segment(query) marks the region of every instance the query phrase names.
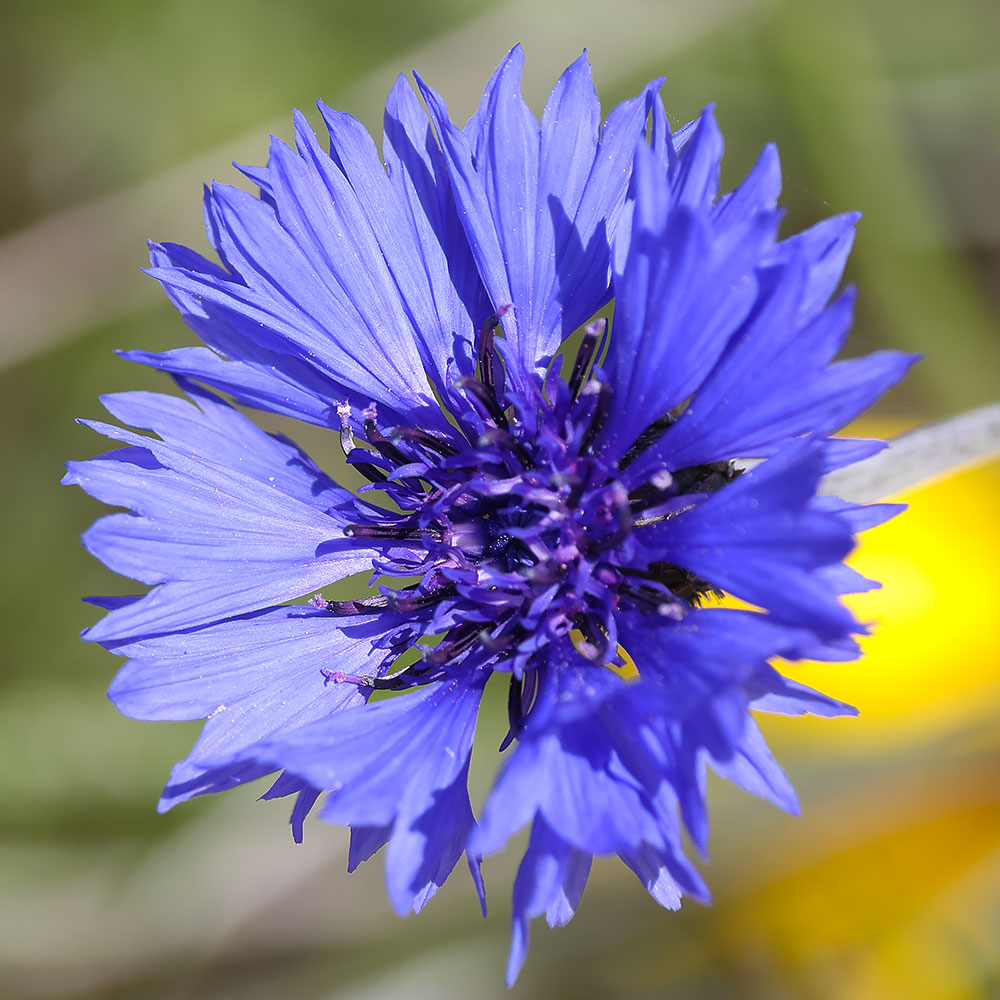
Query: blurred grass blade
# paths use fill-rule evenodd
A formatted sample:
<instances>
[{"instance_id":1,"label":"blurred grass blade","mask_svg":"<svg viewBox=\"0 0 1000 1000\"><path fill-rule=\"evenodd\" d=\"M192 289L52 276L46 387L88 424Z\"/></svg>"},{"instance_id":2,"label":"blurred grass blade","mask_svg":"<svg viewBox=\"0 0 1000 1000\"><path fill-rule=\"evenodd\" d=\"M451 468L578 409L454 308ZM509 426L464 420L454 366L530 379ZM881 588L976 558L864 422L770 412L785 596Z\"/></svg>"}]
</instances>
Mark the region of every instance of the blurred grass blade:
<instances>
[{"instance_id":1,"label":"blurred grass blade","mask_svg":"<svg viewBox=\"0 0 1000 1000\"><path fill-rule=\"evenodd\" d=\"M865 461L830 474L822 481L821 492L840 496L855 502L872 502L917 486L965 467L1000 457L1000 403L993 403L954 417L924 425L890 439L888 448Z\"/></svg>"},{"instance_id":2,"label":"blurred grass blade","mask_svg":"<svg viewBox=\"0 0 1000 1000\"><path fill-rule=\"evenodd\" d=\"M898 33L883 27L891 5L837 0L790 1L781 6L766 36L773 71L797 124L802 149L809 160L810 180L838 210L861 209L865 213L852 263L858 274L864 274L864 300L873 311L881 339L927 355L929 360L912 373L908 384L939 404L941 413L990 402L996 396L996 372L1000 367L1000 346L992 304L965 257L955 251L955 235L918 140L927 125L910 126L903 111ZM906 30L920 40L912 44L929 55L935 50L942 27L955 28L957 44L973 45L976 19L948 16L944 25L931 16L909 19ZM961 337L961 352L942 333L949 331Z\"/></svg>"}]
</instances>

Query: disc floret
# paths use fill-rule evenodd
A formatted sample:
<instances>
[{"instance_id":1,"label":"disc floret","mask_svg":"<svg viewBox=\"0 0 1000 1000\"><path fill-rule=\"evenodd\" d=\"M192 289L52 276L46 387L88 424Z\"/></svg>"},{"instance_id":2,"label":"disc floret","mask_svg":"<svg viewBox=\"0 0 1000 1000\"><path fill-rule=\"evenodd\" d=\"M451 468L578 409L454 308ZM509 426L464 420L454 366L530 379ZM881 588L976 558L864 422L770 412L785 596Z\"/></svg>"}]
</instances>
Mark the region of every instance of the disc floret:
<instances>
[{"instance_id":1,"label":"disc floret","mask_svg":"<svg viewBox=\"0 0 1000 1000\"><path fill-rule=\"evenodd\" d=\"M380 596L360 601L322 602L322 606L339 615L368 614L378 609L409 614L411 623L389 642L389 662L416 642L434 639L416 662L379 676L330 675L335 678L393 690L437 681L458 671L472 648L485 650L487 668L511 673L512 732L523 722L537 687L534 672L544 665L547 644L572 632L577 649L597 666L619 661L615 614L625 608L678 620L712 588L684 569L652 559L643 531L697 504L737 474L729 462L671 472L660 468L643 481L626 483L622 473L675 419L660 420L643 431L619 463L602 455L601 432L613 392L598 363L605 326L602 320L587 326L567 379L557 358L546 377L511 368L517 363L495 336L503 309L481 328L477 374L458 379L444 400L456 427L451 439L416 427L380 428L374 403L356 418L347 404L340 405L341 440L348 461L371 482L367 490L384 492L399 512L382 512L350 525L345 533L381 548L373 579L381 578ZM369 448L357 448L351 422L358 422Z\"/></svg>"}]
</instances>

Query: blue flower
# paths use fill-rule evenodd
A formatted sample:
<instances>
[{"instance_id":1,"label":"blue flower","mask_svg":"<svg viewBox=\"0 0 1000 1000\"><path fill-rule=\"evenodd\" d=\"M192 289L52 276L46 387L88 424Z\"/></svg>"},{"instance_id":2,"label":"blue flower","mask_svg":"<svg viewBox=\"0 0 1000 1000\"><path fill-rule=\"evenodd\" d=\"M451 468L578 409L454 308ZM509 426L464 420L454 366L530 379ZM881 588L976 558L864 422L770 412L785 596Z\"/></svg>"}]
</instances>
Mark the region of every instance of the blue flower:
<instances>
[{"instance_id":1,"label":"blue flower","mask_svg":"<svg viewBox=\"0 0 1000 1000\"><path fill-rule=\"evenodd\" d=\"M890 352L834 363L851 323L852 292L835 297L857 218L843 215L779 241L779 164L771 147L733 193L717 192L722 142L710 109L671 136L655 82L604 121L584 56L563 73L539 123L520 97L520 49L501 63L466 127L453 125L441 98L417 78L426 111L402 78L387 98L382 155L357 120L321 105L329 152L297 113L294 150L274 139L267 168L243 168L260 197L218 183L204 194L208 238L222 265L173 244L153 244L151 272L206 347L125 356L172 374L188 398L133 391L102 400L119 424L87 423L124 446L71 467L65 480L126 511L105 516L84 535L86 548L113 570L153 588L143 596L98 601L109 613L83 635L128 658L109 691L120 711L136 719L207 719L193 751L172 770L160 807L278 773L265 798L294 796L293 834L317 802L321 818L351 827L350 868L385 846L388 892L397 911L419 910L465 854L481 897L480 859L526 825L531 833L515 886L509 982L518 975L534 915L565 924L580 901L593 855L617 854L664 907L708 892L682 847L682 827L706 849L705 766L792 812L796 796L763 741L749 710L836 716L853 710L779 675L769 658L853 658L860 627L838 598L873 585L843 566L855 534L896 512L816 495L823 474L874 452L880 443L829 437L903 376L913 358ZM289 440L261 429L217 395L329 429L368 486L356 495L340 487ZM466 786L477 715L486 684L507 686L509 718L504 761L477 823ZM319 589L363 572L374 587L356 600L324 600ZM718 607L723 592L759 610ZM593 317L614 298L614 326Z\"/></svg>"}]
</instances>

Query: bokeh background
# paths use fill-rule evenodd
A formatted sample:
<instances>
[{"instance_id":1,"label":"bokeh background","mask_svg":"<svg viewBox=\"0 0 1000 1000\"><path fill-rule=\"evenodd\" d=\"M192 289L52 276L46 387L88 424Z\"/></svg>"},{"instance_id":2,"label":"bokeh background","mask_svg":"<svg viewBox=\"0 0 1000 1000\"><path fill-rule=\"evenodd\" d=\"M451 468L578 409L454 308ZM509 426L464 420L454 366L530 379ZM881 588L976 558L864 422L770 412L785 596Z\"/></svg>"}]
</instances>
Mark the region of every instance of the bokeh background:
<instances>
[{"instance_id":1,"label":"bokeh background","mask_svg":"<svg viewBox=\"0 0 1000 1000\"><path fill-rule=\"evenodd\" d=\"M72 418L99 415L98 393L167 383L112 356L114 347L162 349L192 340L150 279L141 276L146 236L200 246L200 182L236 179L229 161L262 162L268 131L289 138L290 109L322 98L379 129L381 103L396 74L417 67L448 99L455 116L471 111L490 71L515 40L527 48L526 94L538 111L559 71L587 45L606 109L661 73L675 124L714 100L727 142L727 179L736 181L768 139L780 143L790 230L847 208L866 213L848 277L862 289L852 353L888 346L924 351L928 358L862 429L892 432L1000 397L1000 7L995 0L439 0L358 4L316 0L7 2L0 42L0 498L0 773L0 996L7 998L500 998L515 851L486 862L491 914L482 921L462 870L417 919L397 920L386 901L378 859L348 878L344 831L313 823L301 848L291 845L283 803L257 804L253 787L157 816L154 801L171 764L192 742L197 726L140 724L120 718L102 695L118 661L76 637L95 616L79 596L128 589L83 553L77 537L100 509L80 492L57 488L63 462L101 448ZM796 667L794 675L862 708L860 720L766 720L766 730L801 794L803 818L792 819L728 786L713 785L712 908L661 912L620 864L597 864L577 919L555 932L536 922L532 954L513 995L642 998L983 998L1000 996L1000 653L1000 466L991 465L912 492L910 513L867 537L855 563L887 584L855 605L877 627L859 664ZM500 704L487 706L475 781L485 790L502 726ZM322 460L330 443L310 439Z\"/></svg>"}]
</instances>

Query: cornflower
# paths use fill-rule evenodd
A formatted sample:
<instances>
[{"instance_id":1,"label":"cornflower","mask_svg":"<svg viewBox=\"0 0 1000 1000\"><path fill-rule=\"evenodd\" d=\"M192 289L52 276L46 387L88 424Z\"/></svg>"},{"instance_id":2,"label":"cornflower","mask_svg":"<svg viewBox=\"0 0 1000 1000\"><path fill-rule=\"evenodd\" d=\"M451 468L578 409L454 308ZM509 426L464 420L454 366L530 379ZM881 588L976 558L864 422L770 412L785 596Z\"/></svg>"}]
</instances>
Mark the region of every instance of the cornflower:
<instances>
[{"instance_id":1,"label":"cornflower","mask_svg":"<svg viewBox=\"0 0 1000 1000\"><path fill-rule=\"evenodd\" d=\"M914 359L892 351L834 363L852 321L853 291L835 297L857 218L846 214L779 240L779 162L771 146L735 191L718 196L722 140L711 109L671 135L656 81L602 119L585 55L562 74L538 122L520 96L521 49L504 59L464 129L452 124L442 98L417 78L427 113L402 77L386 101L382 156L357 120L319 104L330 147L295 113L295 150L274 139L266 168L241 167L259 196L217 183L205 193L206 232L220 264L174 244L152 244L152 273L205 346L123 356L172 374L187 397L128 391L102 400L121 425L85 422L124 447L70 466L65 480L128 512L104 516L83 537L88 549L114 571L153 587L146 595L97 601L109 613L83 635L128 659L108 692L122 713L138 719L207 719L192 753L173 768L159 808L278 773L263 799L294 796L291 823L297 841L308 812L351 828L349 869L384 848L389 898L400 913L423 908L464 854L486 912L480 860L529 824L530 838L515 881L510 983L526 957L531 917L565 924L580 901L594 855L618 855L663 907L709 892L682 847L682 824L699 850L706 850L705 767L793 812L796 795L766 747L751 711L840 715L854 710L779 674L768 659L851 659L861 627L838 598L873 585L842 564L858 533L896 512L895 505L860 506L816 493L822 475L874 453L882 443L830 437L902 377ZM476 821L467 786L478 710L487 684L506 686L509 723L499 774ZM221 397L328 429L367 486L350 493L286 437L266 432ZM326 600L319 589L364 573L356 600ZM751 607L719 607L723 593ZM613 323L596 317L614 300Z\"/></svg>"}]
</instances>

